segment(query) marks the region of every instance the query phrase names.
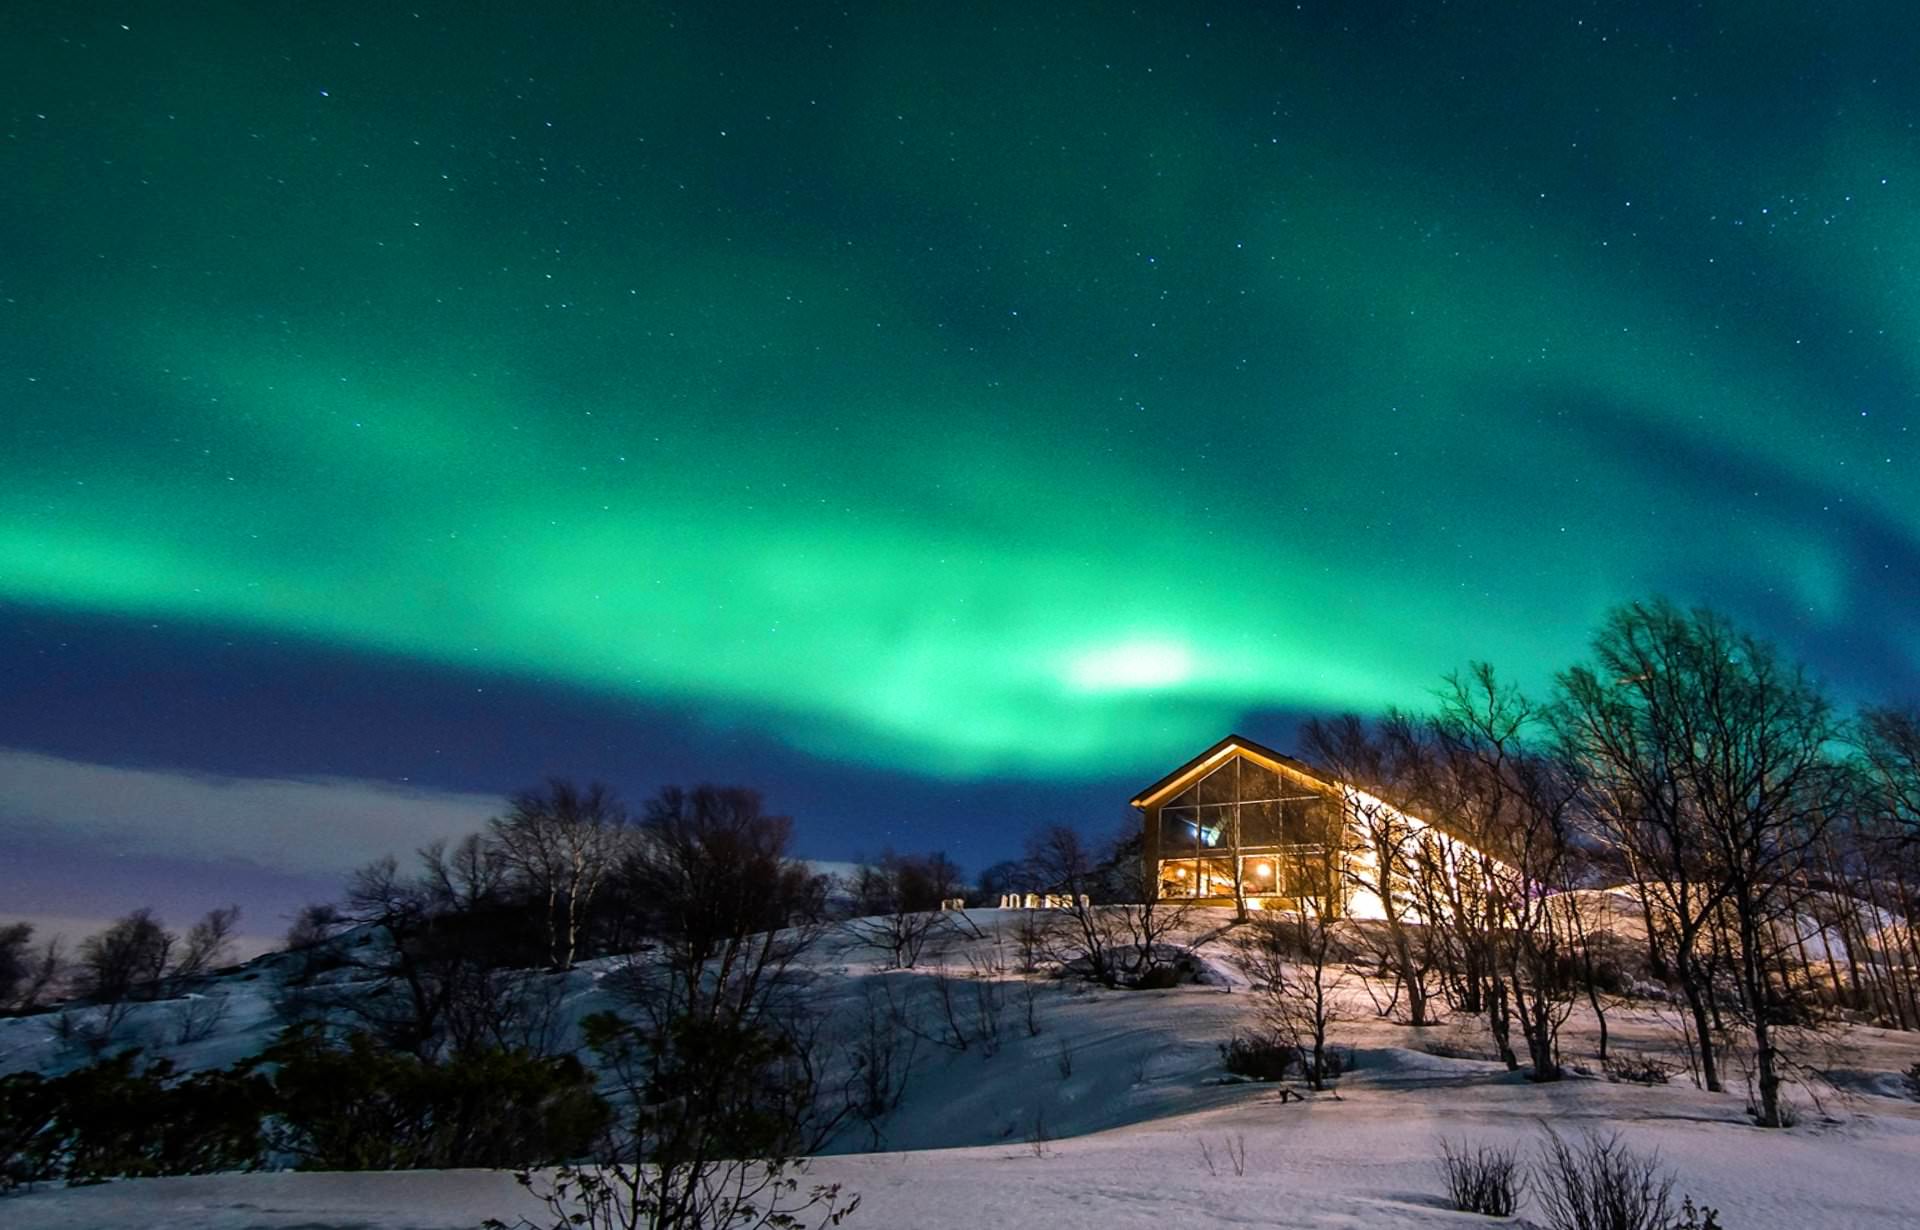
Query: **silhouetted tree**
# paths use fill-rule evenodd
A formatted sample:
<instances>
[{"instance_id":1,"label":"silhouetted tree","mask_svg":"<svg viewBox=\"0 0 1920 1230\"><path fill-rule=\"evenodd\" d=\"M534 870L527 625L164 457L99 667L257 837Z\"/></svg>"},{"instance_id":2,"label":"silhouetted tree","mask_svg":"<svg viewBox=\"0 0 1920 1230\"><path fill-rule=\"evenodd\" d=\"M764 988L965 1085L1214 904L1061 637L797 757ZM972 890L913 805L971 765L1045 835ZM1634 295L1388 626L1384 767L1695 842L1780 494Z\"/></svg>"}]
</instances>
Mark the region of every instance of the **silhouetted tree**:
<instances>
[{"instance_id":1,"label":"silhouetted tree","mask_svg":"<svg viewBox=\"0 0 1920 1230\"><path fill-rule=\"evenodd\" d=\"M21 922L0 927L0 1008L12 1007L27 984L32 966L31 946L34 929L32 923Z\"/></svg>"},{"instance_id":2,"label":"silhouetted tree","mask_svg":"<svg viewBox=\"0 0 1920 1230\"><path fill-rule=\"evenodd\" d=\"M142 907L119 919L103 931L84 940L79 949L79 990L84 996L100 1004L120 1004L132 999L152 997L163 984L177 937L166 929L149 908Z\"/></svg>"},{"instance_id":3,"label":"silhouetted tree","mask_svg":"<svg viewBox=\"0 0 1920 1230\"><path fill-rule=\"evenodd\" d=\"M1331 721L1311 720L1302 727L1302 738L1310 756L1344 785L1345 822L1354 855L1340 864L1345 889L1370 894L1381 904L1383 940L1375 960L1391 974L1395 988L1381 1012L1391 1013L1404 993L1408 1024L1418 1027L1431 1023L1433 951L1430 929L1417 925L1416 901L1409 885L1417 842L1415 823L1388 799L1406 799L1412 788L1396 750L1408 744L1369 727L1359 716L1350 714Z\"/></svg>"},{"instance_id":4,"label":"silhouetted tree","mask_svg":"<svg viewBox=\"0 0 1920 1230\"><path fill-rule=\"evenodd\" d=\"M191 978L207 972L225 961L230 953L240 914L238 905L213 909L189 929L174 969L174 976L182 978Z\"/></svg>"},{"instance_id":5,"label":"silhouetted tree","mask_svg":"<svg viewBox=\"0 0 1920 1230\"><path fill-rule=\"evenodd\" d=\"M597 782L583 788L555 777L542 788L513 795L507 815L493 820L489 828L501 858L543 908L549 965L558 970L573 969L583 928L602 880L616 863L626 831L626 814L610 790Z\"/></svg>"},{"instance_id":6,"label":"silhouetted tree","mask_svg":"<svg viewBox=\"0 0 1920 1230\"><path fill-rule=\"evenodd\" d=\"M1630 854L1668 932L1674 973L1688 1002L1706 1084L1718 1090L1720 1079L1711 1028L1711 961L1727 960L1754 1043L1759 1122L1781 1125L1777 1016L1788 989L1777 975L1780 940L1776 931L1804 893L1807 860L1846 801L1848 778L1829 753L1841 730L1826 698L1798 665L1785 661L1771 644L1735 630L1723 617L1706 610L1685 611L1661 600L1615 609L1594 641L1592 663L1562 673L1559 727L1610 835Z\"/></svg>"},{"instance_id":7,"label":"silhouetted tree","mask_svg":"<svg viewBox=\"0 0 1920 1230\"><path fill-rule=\"evenodd\" d=\"M825 899L825 881L787 853L791 821L765 812L755 791L702 786L692 792L670 787L648 803L618 877L622 898L644 908L641 927L653 947L632 957L612 981L623 1009L585 1019L582 1030L621 1094L622 1114L592 1166L521 1178L554 1214L555 1223L631 1228L786 1225L803 1209L827 1216L842 1208L836 1188L800 1194L795 1177L846 1111L844 1098L829 1107L820 1095L820 1012L793 964L813 940Z\"/></svg>"}]
</instances>

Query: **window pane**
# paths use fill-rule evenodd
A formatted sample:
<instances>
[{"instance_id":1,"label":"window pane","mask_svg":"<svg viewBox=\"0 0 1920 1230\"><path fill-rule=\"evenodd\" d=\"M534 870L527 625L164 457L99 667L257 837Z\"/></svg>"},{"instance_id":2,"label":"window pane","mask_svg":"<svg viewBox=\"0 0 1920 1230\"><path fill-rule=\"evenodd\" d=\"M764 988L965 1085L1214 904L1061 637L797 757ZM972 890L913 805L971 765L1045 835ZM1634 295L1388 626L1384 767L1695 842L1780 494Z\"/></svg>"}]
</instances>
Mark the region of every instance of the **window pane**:
<instances>
[{"instance_id":1,"label":"window pane","mask_svg":"<svg viewBox=\"0 0 1920 1230\"><path fill-rule=\"evenodd\" d=\"M1160 890L1162 897L1191 897L1197 895L1198 889L1197 863L1193 859L1162 861L1159 868Z\"/></svg>"},{"instance_id":2,"label":"window pane","mask_svg":"<svg viewBox=\"0 0 1920 1230\"><path fill-rule=\"evenodd\" d=\"M1242 803L1239 811L1242 848L1270 847L1278 844L1282 841L1281 805L1275 801Z\"/></svg>"},{"instance_id":3,"label":"window pane","mask_svg":"<svg viewBox=\"0 0 1920 1230\"><path fill-rule=\"evenodd\" d=\"M1321 844L1327 839L1326 819L1328 815L1327 799L1317 798L1291 799L1284 802L1281 824L1283 842L1287 844Z\"/></svg>"},{"instance_id":4,"label":"window pane","mask_svg":"<svg viewBox=\"0 0 1920 1230\"><path fill-rule=\"evenodd\" d=\"M1232 758L1211 773L1199 783L1199 801L1203 804L1232 803L1236 798L1236 779L1240 763L1238 758Z\"/></svg>"},{"instance_id":5,"label":"window pane","mask_svg":"<svg viewBox=\"0 0 1920 1230\"><path fill-rule=\"evenodd\" d=\"M1265 800L1277 798L1281 792L1279 779L1273 771L1250 761L1241 761L1240 796L1241 800Z\"/></svg>"},{"instance_id":6,"label":"window pane","mask_svg":"<svg viewBox=\"0 0 1920 1230\"><path fill-rule=\"evenodd\" d=\"M1197 813L1192 809L1163 808L1161 814L1160 842L1159 849L1162 858L1190 855L1195 851L1197 842Z\"/></svg>"},{"instance_id":7,"label":"window pane","mask_svg":"<svg viewBox=\"0 0 1920 1230\"><path fill-rule=\"evenodd\" d=\"M1317 851L1299 851L1281 859L1279 871L1282 879L1282 891L1289 897L1317 897L1327 889L1329 866L1325 856Z\"/></svg>"},{"instance_id":8,"label":"window pane","mask_svg":"<svg viewBox=\"0 0 1920 1230\"><path fill-rule=\"evenodd\" d=\"M1233 839L1232 828L1232 805L1201 807L1198 811L1197 816L1199 848L1203 851L1230 847Z\"/></svg>"}]
</instances>

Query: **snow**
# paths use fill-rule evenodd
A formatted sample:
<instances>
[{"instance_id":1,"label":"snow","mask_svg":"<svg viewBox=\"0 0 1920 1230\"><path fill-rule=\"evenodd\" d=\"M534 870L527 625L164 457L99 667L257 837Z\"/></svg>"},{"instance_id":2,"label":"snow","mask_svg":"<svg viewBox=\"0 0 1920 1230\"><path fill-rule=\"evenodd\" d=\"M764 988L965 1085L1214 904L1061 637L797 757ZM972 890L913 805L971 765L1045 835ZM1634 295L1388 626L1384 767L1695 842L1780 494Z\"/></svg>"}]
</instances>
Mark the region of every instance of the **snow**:
<instances>
[{"instance_id":1,"label":"snow","mask_svg":"<svg viewBox=\"0 0 1920 1230\"><path fill-rule=\"evenodd\" d=\"M921 1041L901 1107L881 1125L883 1152L873 1153L866 1128L849 1128L814 1165L809 1181L842 1183L862 1200L848 1227L929 1230L1008 1226L1113 1230L1150 1226L1465 1227L1489 1222L1446 1209L1434 1157L1441 1136L1534 1147L1543 1121L1565 1130L1619 1130L1634 1148L1656 1151L1678 1178L1675 1192L1717 1207L1728 1230L1911 1227L1920 1181L1920 1104L1906 1098L1895 1074L1920 1058L1920 1037L1855 1026L1811 1057L1833 1080L1793 1092L1802 1120L1792 1130L1764 1131L1746 1122L1740 1093L1704 1094L1685 1081L1647 1087L1582 1077L1536 1086L1483 1059L1442 1055L1485 1053L1484 1030L1460 1020L1418 1031L1373 1018L1362 995L1333 1034L1358 1063L1333 1092L1285 1101L1275 1085L1222 1082L1216 1044L1246 1022L1254 1003L1224 944L1203 949L1213 982L1148 992L1093 991L1050 980L1036 988L1034 1036L1027 1032L1018 974L1007 974L997 1051L976 1043L963 1052ZM44 1189L0 1200L0 1221L11 1229L161 1227L427 1230L539 1212L508 1175L489 1172L267 1173L119 1182L70 1190ZM842 1014L857 1011L874 979L887 979L924 1029L933 1033L937 968L887 972L844 931L814 949L816 984ZM201 990L235 996L234 1008L214 1036L187 1048L162 1047L189 1066L229 1063L272 1035L270 958ZM1674 1018L1657 1004L1609 1013L1615 1051L1673 1056ZM61 1065L61 1050L44 1017L0 1022L0 1068ZM970 911L966 920L981 931L946 954L950 975L1010 952L1014 912ZM569 1010L579 1014L606 1006L603 960L569 975ZM1582 1009L1566 1029L1569 1058L1593 1066L1594 1024ZM1246 1174L1234 1175L1227 1142L1245 1140ZM145 1006L150 1026L177 1008Z\"/></svg>"}]
</instances>

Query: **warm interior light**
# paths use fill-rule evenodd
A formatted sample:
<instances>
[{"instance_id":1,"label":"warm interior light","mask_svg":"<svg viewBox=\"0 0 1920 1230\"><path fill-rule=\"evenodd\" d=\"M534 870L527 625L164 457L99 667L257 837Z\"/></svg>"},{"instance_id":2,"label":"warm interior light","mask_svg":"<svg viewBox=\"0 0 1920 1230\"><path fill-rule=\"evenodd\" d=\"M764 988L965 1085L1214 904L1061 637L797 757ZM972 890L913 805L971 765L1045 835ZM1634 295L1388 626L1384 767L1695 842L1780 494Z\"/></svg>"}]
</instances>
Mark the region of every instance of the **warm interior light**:
<instances>
[{"instance_id":1,"label":"warm interior light","mask_svg":"<svg viewBox=\"0 0 1920 1230\"><path fill-rule=\"evenodd\" d=\"M1255 871L1258 876L1263 879L1272 877L1272 865L1263 862L1256 865Z\"/></svg>"},{"instance_id":2,"label":"warm interior light","mask_svg":"<svg viewBox=\"0 0 1920 1230\"><path fill-rule=\"evenodd\" d=\"M1175 869L1174 873L1176 878L1185 879L1187 876L1187 871L1183 866Z\"/></svg>"}]
</instances>

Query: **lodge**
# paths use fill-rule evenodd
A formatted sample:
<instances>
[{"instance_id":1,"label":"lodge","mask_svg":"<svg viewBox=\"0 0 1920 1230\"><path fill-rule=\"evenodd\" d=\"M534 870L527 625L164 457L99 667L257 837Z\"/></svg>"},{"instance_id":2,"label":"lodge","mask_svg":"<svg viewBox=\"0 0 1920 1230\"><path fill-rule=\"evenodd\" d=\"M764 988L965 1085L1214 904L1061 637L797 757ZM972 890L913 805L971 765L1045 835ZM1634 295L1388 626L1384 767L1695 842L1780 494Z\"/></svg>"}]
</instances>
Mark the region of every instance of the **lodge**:
<instances>
[{"instance_id":1,"label":"lodge","mask_svg":"<svg viewBox=\"0 0 1920 1230\"><path fill-rule=\"evenodd\" d=\"M1248 903L1256 907L1290 906L1310 897L1336 913L1341 905L1338 835L1347 811L1343 786L1312 766L1238 735L1230 735L1139 793L1131 802L1144 816L1145 883L1158 886L1160 897L1210 904Z\"/></svg>"}]
</instances>

